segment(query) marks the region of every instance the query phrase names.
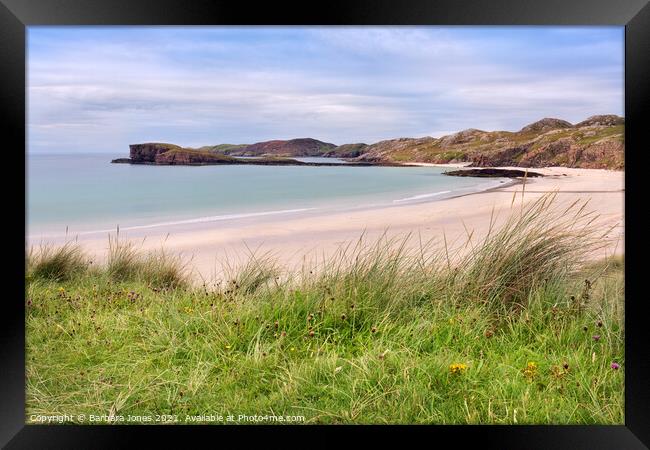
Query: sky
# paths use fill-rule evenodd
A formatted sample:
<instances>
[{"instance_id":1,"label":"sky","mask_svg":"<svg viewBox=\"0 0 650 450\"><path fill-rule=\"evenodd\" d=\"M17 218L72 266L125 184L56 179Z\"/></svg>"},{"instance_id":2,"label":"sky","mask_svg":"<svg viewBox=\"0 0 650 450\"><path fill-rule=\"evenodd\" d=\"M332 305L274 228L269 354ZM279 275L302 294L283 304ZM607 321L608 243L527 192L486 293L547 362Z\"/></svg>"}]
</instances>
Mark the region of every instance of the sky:
<instances>
[{"instance_id":1,"label":"sky","mask_svg":"<svg viewBox=\"0 0 650 450\"><path fill-rule=\"evenodd\" d=\"M339 145L404 137L441 136L468 128L515 131L543 117L555 117L575 123L595 114L624 114L624 27L277 27L31 27L27 29L28 152L38 153L102 152L128 154L128 144L146 142L168 142L189 147L227 143L252 143L266 140L310 137Z\"/></svg>"}]
</instances>

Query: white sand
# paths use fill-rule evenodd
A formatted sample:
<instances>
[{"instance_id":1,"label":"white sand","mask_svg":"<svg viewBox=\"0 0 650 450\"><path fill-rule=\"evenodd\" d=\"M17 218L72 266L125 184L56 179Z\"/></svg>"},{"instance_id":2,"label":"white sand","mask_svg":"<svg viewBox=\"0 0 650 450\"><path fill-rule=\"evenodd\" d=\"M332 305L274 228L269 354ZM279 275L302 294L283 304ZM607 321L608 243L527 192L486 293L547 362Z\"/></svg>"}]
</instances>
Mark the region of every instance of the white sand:
<instances>
[{"instance_id":1,"label":"white sand","mask_svg":"<svg viewBox=\"0 0 650 450\"><path fill-rule=\"evenodd\" d=\"M298 268L305 262L329 255L343 244L358 239L364 231L368 240L376 239L385 232L392 237L414 233L413 245L417 245L418 240L442 239L444 233L448 242L460 242L466 239L468 230L473 233L473 239L478 239L487 233L493 210L501 220L522 204L522 197L518 193L512 207L514 191L523 191L520 184L485 192L430 202L351 211L302 213L282 216L243 219L197 224L172 226L167 229L155 228L121 234L121 238L133 240L145 250L164 247L166 251L179 253L189 264L198 278L209 280L221 276L221 261L227 258L234 263L247 259L249 250L254 250L258 255L269 251L283 264L290 268ZM565 205L578 199L589 200L588 208L599 214L598 224L605 229L615 226L610 235L614 242L597 257L623 253L624 217L624 173L619 171L560 168L530 169L545 174L545 178L529 178L526 184L523 205L549 192L558 191L557 202ZM108 246L107 235L91 235L78 238L90 253L102 259Z\"/></svg>"}]
</instances>

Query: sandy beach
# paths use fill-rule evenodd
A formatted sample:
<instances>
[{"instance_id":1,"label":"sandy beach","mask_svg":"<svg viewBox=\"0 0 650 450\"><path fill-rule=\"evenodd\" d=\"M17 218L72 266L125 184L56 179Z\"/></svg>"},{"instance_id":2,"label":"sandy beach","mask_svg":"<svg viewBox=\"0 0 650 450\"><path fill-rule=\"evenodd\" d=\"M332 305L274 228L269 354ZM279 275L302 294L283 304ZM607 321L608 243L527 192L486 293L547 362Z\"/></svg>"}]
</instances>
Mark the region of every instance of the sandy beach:
<instances>
[{"instance_id":1,"label":"sandy beach","mask_svg":"<svg viewBox=\"0 0 650 450\"><path fill-rule=\"evenodd\" d=\"M389 237L398 238L413 234L409 246L432 240L443 246L443 235L451 246L465 243L470 232L473 242L484 237L494 213L497 224L515 210L546 194L557 191L557 205L567 205L577 200L589 201L587 208L598 214L597 224L604 230L613 227L609 235L612 243L593 258L623 253L624 219L624 172L616 171L556 167L531 170L544 174L544 178L530 178L526 181L524 197L521 183L463 196L423 203L342 211L301 213L272 217L262 217L180 225L120 233L120 239L133 241L137 247L147 250L163 249L180 255L188 264L196 279L210 282L222 277L224 260L236 266L249 258L251 253L258 255L269 253L290 270L316 265L319 260L326 258L342 246L363 236L370 243L385 234ZM108 235L89 235L76 237L88 252L99 260L103 259L108 247Z\"/></svg>"}]
</instances>

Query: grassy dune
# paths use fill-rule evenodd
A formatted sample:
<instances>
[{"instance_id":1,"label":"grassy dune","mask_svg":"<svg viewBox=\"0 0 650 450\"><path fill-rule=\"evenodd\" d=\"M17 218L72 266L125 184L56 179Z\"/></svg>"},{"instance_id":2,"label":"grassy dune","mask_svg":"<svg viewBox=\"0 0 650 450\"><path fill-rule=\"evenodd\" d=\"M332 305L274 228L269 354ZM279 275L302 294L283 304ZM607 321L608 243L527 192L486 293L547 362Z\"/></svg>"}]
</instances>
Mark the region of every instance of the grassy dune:
<instances>
[{"instance_id":1,"label":"grassy dune","mask_svg":"<svg viewBox=\"0 0 650 450\"><path fill-rule=\"evenodd\" d=\"M129 416L172 415L171 421L193 422L198 415L232 416L235 422L249 423L238 415L273 415L304 423L344 423L515 424L540 423L623 424L624 396L623 260L588 262L587 256L603 242L583 204L559 209L550 195L515 213L505 225L491 231L485 240L456 253L442 245L424 244L415 252L403 241L354 242L313 273L286 274L268 258L253 258L214 290L190 285L181 261L163 253L142 254L129 246L112 240L108 264L95 268L73 242L62 248L34 249L27 260L27 422L36 422L38 415L69 414L74 422L88 423L88 415L108 415L121 422L141 423Z\"/></svg>"}]
</instances>

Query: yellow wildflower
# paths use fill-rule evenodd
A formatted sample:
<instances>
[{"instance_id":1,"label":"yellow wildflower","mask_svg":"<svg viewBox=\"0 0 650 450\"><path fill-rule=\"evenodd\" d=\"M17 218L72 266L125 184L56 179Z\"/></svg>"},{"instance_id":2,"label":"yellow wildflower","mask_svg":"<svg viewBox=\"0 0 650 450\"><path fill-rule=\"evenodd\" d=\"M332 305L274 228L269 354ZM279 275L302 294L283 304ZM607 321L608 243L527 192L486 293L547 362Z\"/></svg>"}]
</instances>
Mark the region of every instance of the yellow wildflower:
<instances>
[{"instance_id":1,"label":"yellow wildflower","mask_svg":"<svg viewBox=\"0 0 650 450\"><path fill-rule=\"evenodd\" d=\"M461 374L466 371L467 367L465 364L461 363L454 363L449 366L449 369L452 374L457 375Z\"/></svg>"},{"instance_id":2,"label":"yellow wildflower","mask_svg":"<svg viewBox=\"0 0 650 450\"><path fill-rule=\"evenodd\" d=\"M538 367L536 362L532 361L528 362L526 367L523 371L524 376L529 379L529 380L534 378L536 376Z\"/></svg>"}]
</instances>

